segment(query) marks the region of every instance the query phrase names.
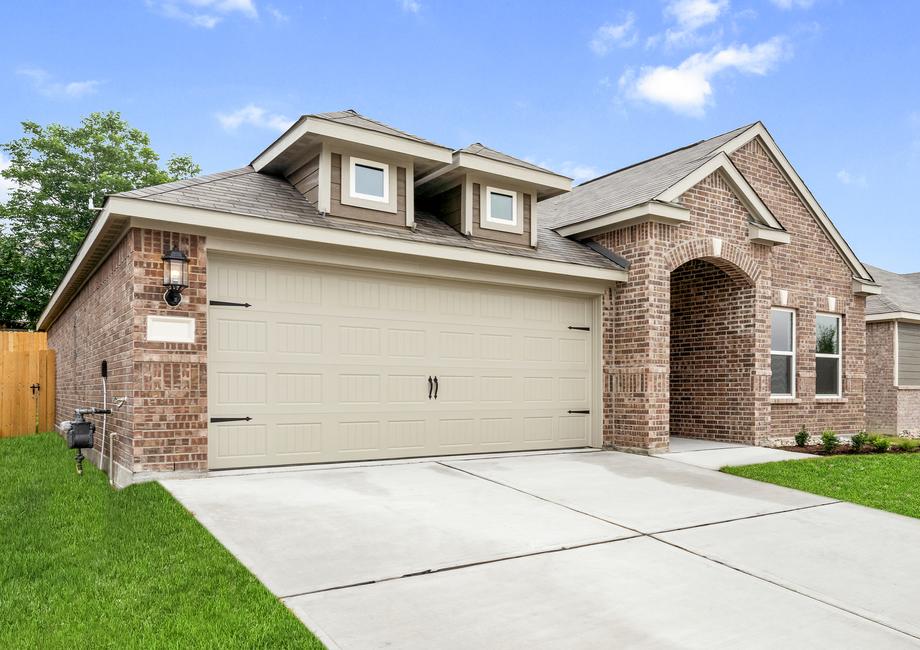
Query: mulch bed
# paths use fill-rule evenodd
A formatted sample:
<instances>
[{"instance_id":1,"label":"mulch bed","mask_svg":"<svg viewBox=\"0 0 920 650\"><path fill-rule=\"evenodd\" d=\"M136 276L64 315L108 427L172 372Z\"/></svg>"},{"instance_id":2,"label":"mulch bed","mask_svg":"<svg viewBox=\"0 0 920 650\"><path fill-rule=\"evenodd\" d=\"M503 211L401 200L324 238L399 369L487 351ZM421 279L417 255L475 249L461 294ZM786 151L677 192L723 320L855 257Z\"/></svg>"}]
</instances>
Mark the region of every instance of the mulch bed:
<instances>
[{"instance_id":1,"label":"mulch bed","mask_svg":"<svg viewBox=\"0 0 920 650\"><path fill-rule=\"evenodd\" d=\"M865 447L859 452L854 451L849 445L842 445L832 452L828 452L820 445L808 445L801 447L793 445L794 446L783 446L777 448L782 450L823 456L840 455L854 455L889 454L916 453L920 452L920 448L908 451L903 450L899 448L893 449L889 448L887 451L882 452L876 451L870 446Z\"/></svg>"}]
</instances>

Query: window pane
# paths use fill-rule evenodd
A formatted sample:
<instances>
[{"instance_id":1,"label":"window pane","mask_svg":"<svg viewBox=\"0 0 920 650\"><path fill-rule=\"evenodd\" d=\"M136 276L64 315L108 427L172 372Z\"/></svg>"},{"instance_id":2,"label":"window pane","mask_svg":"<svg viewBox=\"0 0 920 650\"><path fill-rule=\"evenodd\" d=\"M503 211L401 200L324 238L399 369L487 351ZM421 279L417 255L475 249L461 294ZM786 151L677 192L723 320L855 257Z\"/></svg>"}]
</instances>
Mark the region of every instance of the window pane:
<instances>
[{"instance_id":1,"label":"window pane","mask_svg":"<svg viewBox=\"0 0 920 650\"><path fill-rule=\"evenodd\" d=\"M840 360L836 358L816 358L816 395L839 395L839 375L838 371Z\"/></svg>"},{"instance_id":2,"label":"window pane","mask_svg":"<svg viewBox=\"0 0 920 650\"><path fill-rule=\"evenodd\" d=\"M355 191L361 194L384 198L384 189L385 175L383 169L363 165L355 163Z\"/></svg>"},{"instance_id":3,"label":"window pane","mask_svg":"<svg viewBox=\"0 0 920 650\"><path fill-rule=\"evenodd\" d=\"M492 192L494 193L490 193L491 210L490 215L492 219L503 221L514 222L513 207L513 200L512 196Z\"/></svg>"},{"instance_id":4,"label":"window pane","mask_svg":"<svg viewBox=\"0 0 920 650\"><path fill-rule=\"evenodd\" d=\"M774 395L788 395L792 394L792 377L793 365L791 356L781 355L771 355L771 368L772 372L771 381L771 393Z\"/></svg>"},{"instance_id":5,"label":"window pane","mask_svg":"<svg viewBox=\"0 0 920 650\"><path fill-rule=\"evenodd\" d=\"M773 310L771 314L771 349L777 351L792 351L793 325L793 313L785 311Z\"/></svg>"},{"instance_id":6,"label":"window pane","mask_svg":"<svg viewBox=\"0 0 920 650\"><path fill-rule=\"evenodd\" d=\"M818 315L816 319L816 352L824 354L839 354L839 320L835 317L822 315Z\"/></svg>"}]
</instances>

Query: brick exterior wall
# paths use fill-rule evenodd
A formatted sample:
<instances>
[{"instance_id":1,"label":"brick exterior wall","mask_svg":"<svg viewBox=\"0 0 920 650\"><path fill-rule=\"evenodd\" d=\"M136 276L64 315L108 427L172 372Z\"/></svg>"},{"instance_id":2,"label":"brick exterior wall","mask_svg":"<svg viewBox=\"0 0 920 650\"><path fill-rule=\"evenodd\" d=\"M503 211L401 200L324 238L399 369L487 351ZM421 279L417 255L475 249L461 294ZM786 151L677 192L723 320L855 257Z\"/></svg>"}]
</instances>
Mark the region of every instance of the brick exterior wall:
<instances>
[{"instance_id":1,"label":"brick exterior wall","mask_svg":"<svg viewBox=\"0 0 920 650\"><path fill-rule=\"evenodd\" d=\"M207 469L207 388L206 383L207 315L205 238L143 229L131 229L49 329L49 346L57 351L57 407L59 420L70 419L76 406L102 406L101 360L108 360L108 398L127 397L127 403L108 417L108 430L114 434L115 462L121 466L120 472L136 473L183 470L199 471ZM172 309L163 302L162 255L175 244L189 256L189 287L183 291L183 303ZM150 342L146 340L147 314L194 317L196 321L196 342L192 344ZM97 432L101 433L101 417L96 416ZM96 451L100 447L101 435L96 436Z\"/></svg>"},{"instance_id":2,"label":"brick exterior wall","mask_svg":"<svg viewBox=\"0 0 920 650\"><path fill-rule=\"evenodd\" d=\"M865 338L864 297L853 295L851 270L757 139L730 155L734 163L791 235L792 244L772 247L749 242L747 210L718 170L679 198L690 211L690 221L679 225L652 223L635 224L593 237L600 243L630 261L629 280L614 289L605 306L605 321L614 331L604 333L605 446L656 451L667 447L672 422L682 435L770 444L787 442L802 425L815 433L830 427L844 434L864 429ZM682 310L688 285L720 282L734 290L717 298L727 304L705 308L715 319L719 313L730 319L736 332L744 331L754 343L749 357L738 367L732 353L718 369L723 391L706 398L706 409L727 414L746 398L750 419L739 418L730 425L731 434L717 425L690 427L687 400L673 401L672 388L685 391L688 380L683 357L670 358L672 299L676 287L676 309ZM775 401L770 399L770 307L776 305L797 310L797 395L795 400ZM831 311L843 315L843 398L830 400L815 400L815 311ZM726 333L723 337L709 336L706 349L696 353L710 364L734 345ZM692 260L702 260L721 269L734 283L718 279L704 264L673 272ZM678 326L674 333L680 346L689 333ZM735 292L738 285L747 286L741 299ZM705 331L719 327L694 323Z\"/></svg>"},{"instance_id":3,"label":"brick exterior wall","mask_svg":"<svg viewBox=\"0 0 920 650\"><path fill-rule=\"evenodd\" d=\"M134 365L135 383L134 470L155 472L183 470L202 471L207 469L207 320L206 249L204 237L137 229L131 232L135 254L134 273ZM172 309L163 300L163 263L160 257L175 245L189 256L189 287L183 291L183 303ZM146 318L150 314L191 317L196 320L196 343L150 342L146 340Z\"/></svg>"},{"instance_id":4,"label":"brick exterior wall","mask_svg":"<svg viewBox=\"0 0 920 650\"><path fill-rule=\"evenodd\" d=\"M104 406L100 363L105 359L108 369L107 389L109 398L128 397L127 403L107 418L107 439L110 433L115 452L114 461L124 467L131 467L133 462L132 436L134 415L133 313L133 243L131 237L125 237L115 248L48 331L48 346L56 351L56 410L58 422L72 420L75 408ZM101 450L103 417L91 416L98 426L94 441L96 451ZM107 440L106 455L110 454Z\"/></svg>"},{"instance_id":5,"label":"brick exterior wall","mask_svg":"<svg viewBox=\"0 0 920 650\"><path fill-rule=\"evenodd\" d=\"M866 369L867 373L866 386L866 426L869 431L893 435L898 432L898 391L894 380L895 350L894 345L895 325L892 320L883 322L867 323L866 330L867 349L872 352L867 356Z\"/></svg>"},{"instance_id":6,"label":"brick exterior wall","mask_svg":"<svg viewBox=\"0 0 920 650\"><path fill-rule=\"evenodd\" d=\"M868 431L893 435L907 435L913 437L920 437L920 389L896 386L894 378L895 356L895 325L893 321L867 322L866 331L867 350L872 353L867 355L866 366L866 427Z\"/></svg>"},{"instance_id":7,"label":"brick exterior wall","mask_svg":"<svg viewBox=\"0 0 920 650\"><path fill-rule=\"evenodd\" d=\"M670 435L714 439L728 442L753 443L754 413L750 390L754 367L754 337L753 324L754 288L749 284L730 275L711 263L701 260L691 260L671 272L670 385Z\"/></svg>"}]
</instances>

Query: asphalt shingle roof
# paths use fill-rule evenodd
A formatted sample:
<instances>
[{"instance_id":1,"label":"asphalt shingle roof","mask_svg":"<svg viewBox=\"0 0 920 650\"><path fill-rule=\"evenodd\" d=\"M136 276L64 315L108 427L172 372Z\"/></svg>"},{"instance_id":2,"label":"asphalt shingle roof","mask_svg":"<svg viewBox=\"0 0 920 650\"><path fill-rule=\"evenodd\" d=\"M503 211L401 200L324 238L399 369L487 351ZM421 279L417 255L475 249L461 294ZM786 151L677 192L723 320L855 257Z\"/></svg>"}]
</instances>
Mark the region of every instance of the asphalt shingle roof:
<instances>
[{"instance_id":1,"label":"asphalt shingle roof","mask_svg":"<svg viewBox=\"0 0 920 650\"><path fill-rule=\"evenodd\" d=\"M866 267L876 281L881 287L881 294L868 296L866 304L866 314L882 314L896 312L903 312L920 313L920 273L898 274L875 267L866 265Z\"/></svg>"},{"instance_id":2,"label":"asphalt shingle roof","mask_svg":"<svg viewBox=\"0 0 920 650\"><path fill-rule=\"evenodd\" d=\"M558 175L557 173L547 169L492 149L480 143L474 143L459 150L459 152L472 154L498 161L537 171Z\"/></svg>"},{"instance_id":3,"label":"asphalt shingle roof","mask_svg":"<svg viewBox=\"0 0 920 650\"><path fill-rule=\"evenodd\" d=\"M555 228L580 222L648 202L717 155L725 144L754 125L747 125L728 132L615 171L584 183L574 188L572 192L541 202L538 206L542 222Z\"/></svg>"},{"instance_id":4,"label":"asphalt shingle roof","mask_svg":"<svg viewBox=\"0 0 920 650\"><path fill-rule=\"evenodd\" d=\"M114 196L194 207L275 220L376 235L404 240L452 246L529 258L563 262L599 268L622 269L619 265L583 244L563 237L547 227L540 227L537 248L511 246L480 239L469 239L433 215L417 210L415 230L353 220L321 214L288 180L256 172L251 166L121 193Z\"/></svg>"},{"instance_id":5,"label":"asphalt shingle roof","mask_svg":"<svg viewBox=\"0 0 920 650\"><path fill-rule=\"evenodd\" d=\"M405 132L378 121L372 119L359 113L353 109L348 110L314 114L303 117L316 117L386 134L409 139L422 143L429 144L436 146L443 146L416 135Z\"/></svg>"}]
</instances>

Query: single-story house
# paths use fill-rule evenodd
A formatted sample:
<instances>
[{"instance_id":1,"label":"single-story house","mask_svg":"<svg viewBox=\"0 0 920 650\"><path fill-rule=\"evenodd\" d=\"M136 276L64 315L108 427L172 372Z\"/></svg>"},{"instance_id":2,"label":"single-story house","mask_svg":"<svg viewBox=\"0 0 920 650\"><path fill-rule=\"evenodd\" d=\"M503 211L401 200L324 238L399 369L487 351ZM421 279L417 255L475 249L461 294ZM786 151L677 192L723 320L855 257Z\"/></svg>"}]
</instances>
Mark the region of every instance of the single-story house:
<instances>
[{"instance_id":1,"label":"single-story house","mask_svg":"<svg viewBox=\"0 0 920 650\"><path fill-rule=\"evenodd\" d=\"M63 420L78 406L101 405L100 363L108 362L107 399L127 398L108 420L119 485L172 472L197 474L216 469L468 453L594 446L649 453L667 450L670 434L762 445L788 440L801 427L852 432L865 428L865 301L879 289L761 122L754 123L571 187L571 179L477 143L461 149L448 148L349 111L303 116L246 167L108 196L85 241L39 320L58 356L58 412Z\"/></svg>"},{"instance_id":2,"label":"single-story house","mask_svg":"<svg viewBox=\"0 0 920 650\"><path fill-rule=\"evenodd\" d=\"M898 274L874 267L867 267L881 287L881 294L868 297L866 307L866 330L867 344L872 353L867 359L866 410L866 426L870 431L896 435L920 436L920 273Z\"/></svg>"}]
</instances>

